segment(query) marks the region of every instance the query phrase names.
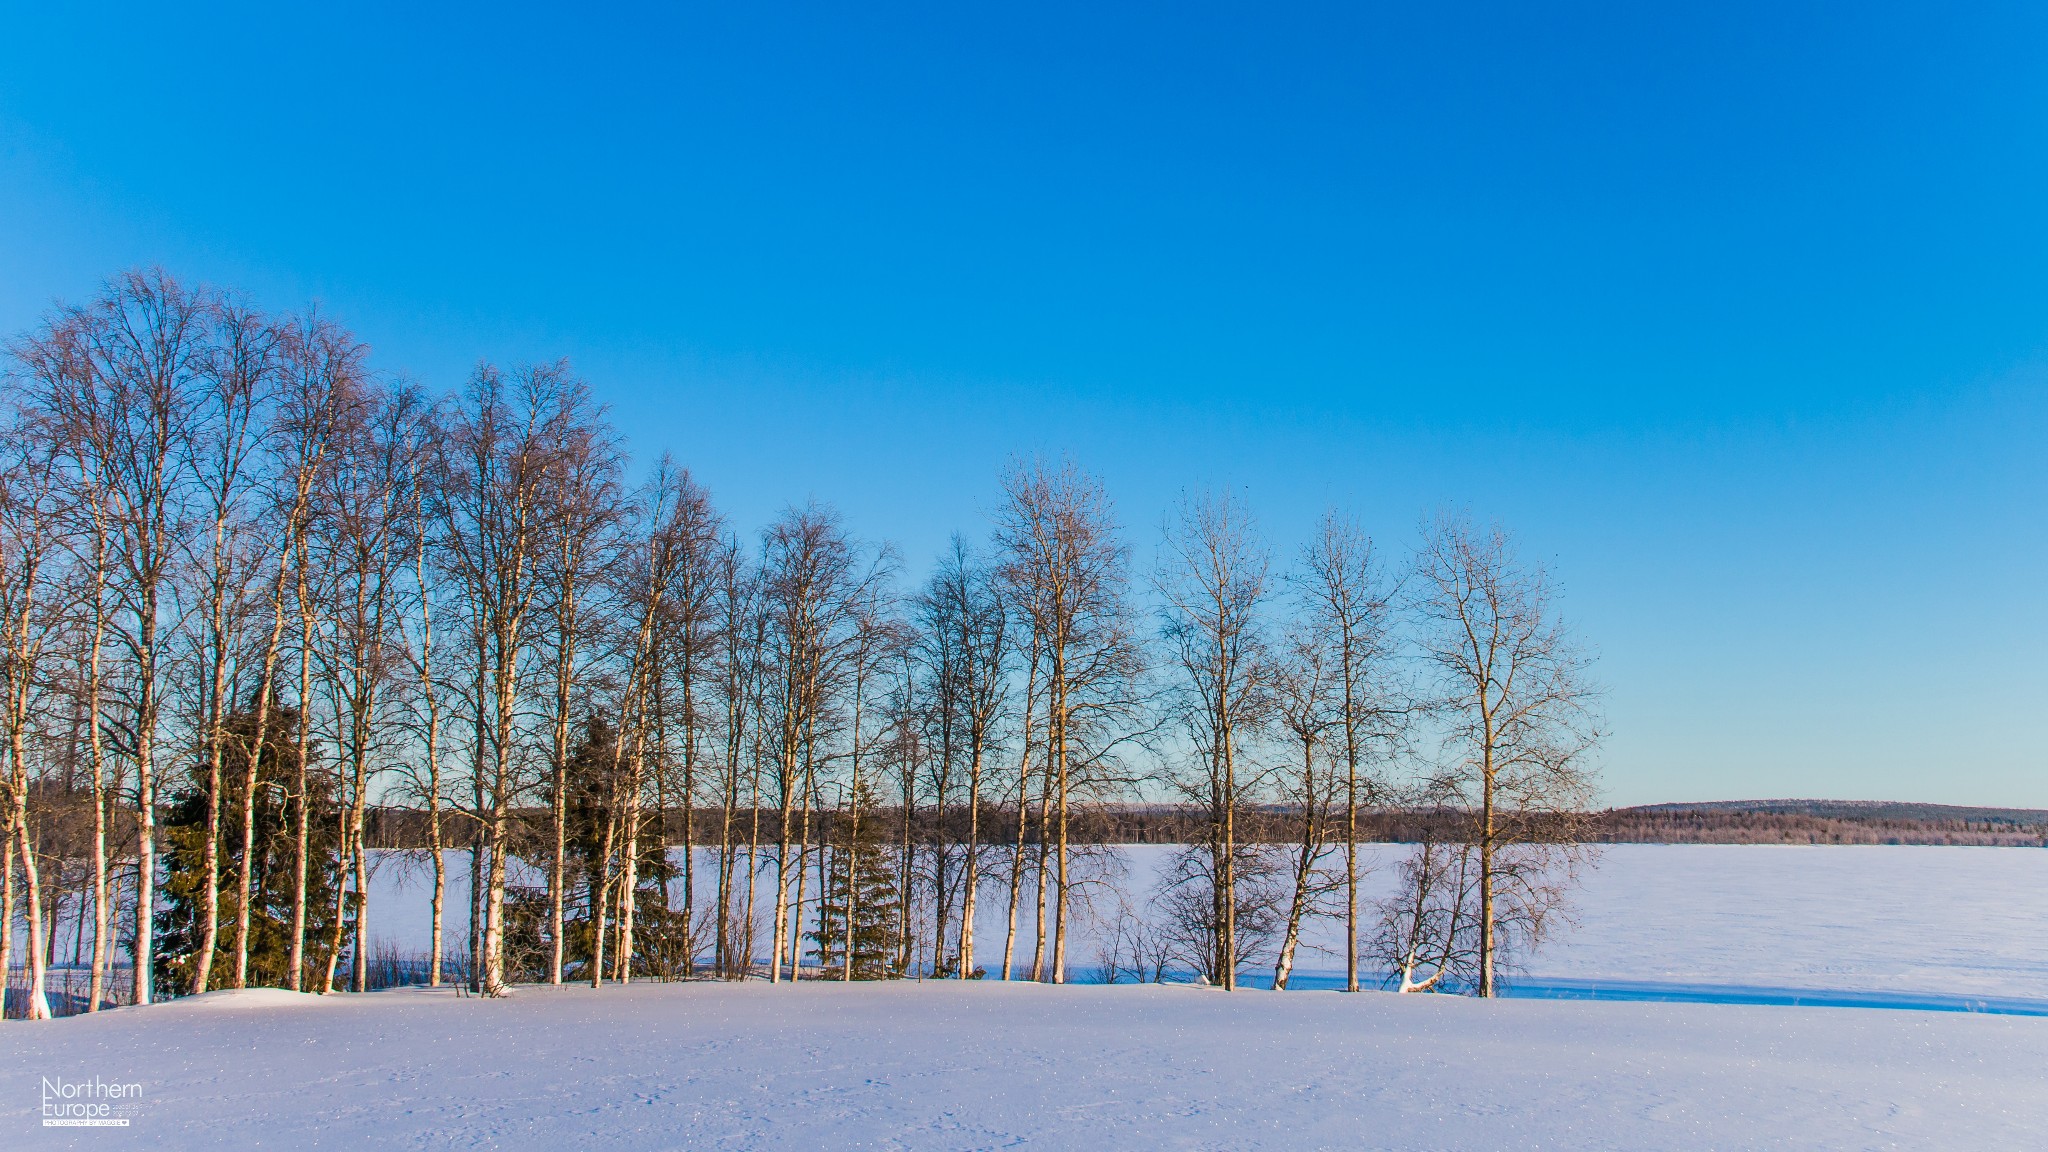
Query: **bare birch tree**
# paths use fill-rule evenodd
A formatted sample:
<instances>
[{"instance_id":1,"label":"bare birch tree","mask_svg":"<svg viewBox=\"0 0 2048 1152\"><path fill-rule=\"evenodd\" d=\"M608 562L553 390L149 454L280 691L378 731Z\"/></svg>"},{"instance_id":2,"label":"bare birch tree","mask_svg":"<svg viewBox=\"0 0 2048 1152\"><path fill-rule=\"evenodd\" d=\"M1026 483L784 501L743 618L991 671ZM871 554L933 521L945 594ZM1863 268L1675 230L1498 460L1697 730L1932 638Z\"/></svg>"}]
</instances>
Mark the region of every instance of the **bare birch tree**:
<instances>
[{"instance_id":1,"label":"bare birch tree","mask_svg":"<svg viewBox=\"0 0 2048 1152\"><path fill-rule=\"evenodd\" d=\"M1290 872L1291 892L1274 973L1274 990L1285 990L1290 978L1304 922L1327 887L1320 870L1329 840L1328 817L1336 782L1330 764L1328 733L1342 724L1341 700L1332 673L1332 646L1312 618L1295 620L1283 653L1273 668L1274 712L1295 759L1279 773L1287 806L1295 809L1298 831Z\"/></svg>"},{"instance_id":2,"label":"bare birch tree","mask_svg":"<svg viewBox=\"0 0 2048 1152\"><path fill-rule=\"evenodd\" d=\"M772 732L766 733L772 752L773 785L779 810L770 981L780 982L787 955L800 940L801 869L808 840L810 803L837 718L833 709L855 636L856 608L869 588L891 576L893 558L885 552L870 553L846 536L834 511L812 505L786 511L765 531L763 545L763 590L769 633L767 661Z\"/></svg>"},{"instance_id":3,"label":"bare birch tree","mask_svg":"<svg viewBox=\"0 0 2048 1152\"><path fill-rule=\"evenodd\" d=\"M470 380L449 423L438 479L443 496L442 555L445 573L466 605L474 648L472 719L472 793L487 855L487 874L473 877L473 902L480 900L472 983L483 995L500 995L505 988L505 889L513 842L512 808L528 784L520 748L520 694L526 662L534 646L533 614L541 590L534 571L544 547L543 501L551 465L547 426L579 386L563 362L526 368L510 379L489 365L480 366Z\"/></svg>"},{"instance_id":4,"label":"bare birch tree","mask_svg":"<svg viewBox=\"0 0 2048 1152\"><path fill-rule=\"evenodd\" d=\"M222 772L227 753L225 719L235 709L233 682L243 618L249 606L248 585L266 550L248 505L256 490L255 472L265 411L278 369L278 334L269 322L241 303L222 300L213 309L212 340L199 372L203 383L187 454L194 487L199 494L205 533L194 541L190 567L199 583L198 677L195 722L199 758L206 764L207 825L204 849L201 924L190 990L196 994L209 990L219 935L220 859L223 839Z\"/></svg>"},{"instance_id":5,"label":"bare birch tree","mask_svg":"<svg viewBox=\"0 0 2048 1152\"><path fill-rule=\"evenodd\" d=\"M280 394L275 412L272 511L279 532L278 553L269 591L270 622L255 690L256 717L244 764L241 819L242 851L237 884L236 967L234 987L246 985L249 961L256 823L256 793L263 753L271 747L269 727L277 710L279 665L284 653L288 590L299 627L296 637L299 667L293 716L297 761L293 766L294 856L292 958L286 984L297 989L303 981L303 934L305 925L308 766L304 759L310 735L313 634L316 617L310 568L317 489L332 466L334 448L358 419L367 399L363 347L339 327L315 315L305 315L285 326L280 336Z\"/></svg>"},{"instance_id":6,"label":"bare birch tree","mask_svg":"<svg viewBox=\"0 0 2048 1152\"><path fill-rule=\"evenodd\" d=\"M1236 875L1244 856L1261 848L1239 842L1235 816L1257 783L1257 774L1243 756L1245 743L1270 716L1272 705L1271 665L1265 647L1262 617L1269 592L1269 559L1242 504L1225 495L1188 497L1167 524L1156 586L1165 614L1164 638L1180 677L1180 715L1202 770L1182 787L1201 799L1208 812L1213 910L1213 967L1226 991L1236 987L1236 971L1244 956L1236 931L1239 909Z\"/></svg>"},{"instance_id":7,"label":"bare birch tree","mask_svg":"<svg viewBox=\"0 0 2048 1152\"><path fill-rule=\"evenodd\" d=\"M113 466L102 391L89 310L67 308L50 317L38 331L10 345L11 377L21 399L20 419L35 427L35 436L16 445L19 452L38 438L49 447L68 495L62 504L68 523L56 536L71 550L71 567L82 583L79 594L83 619L67 638L74 690L85 733L92 812L92 849L90 871L92 949L86 1011L98 1012L106 997L115 898L108 839L112 805L120 789L119 765L110 755L103 716L106 697L103 669L114 605L110 601L114 572L112 509L109 496Z\"/></svg>"},{"instance_id":8,"label":"bare birch tree","mask_svg":"<svg viewBox=\"0 0 2048 1152\"><path fill-rule=\"evenodd\" d=\"M329 610L331 644L323 672L337 727L341 790L339 849L347 882L336 886L337 906L331 924L323 991L331 991L345 923L353 933L351 988L368 991L369 875L365 841L365 818L375 778L393 735L383 710L386 696L400 676L402 601L413 498L409 490L420 467L414 455L423 448L419 427L425 415L424 402L414 389L384 389L367 418L352 425L324 494L324 547L335 598Z\"/></svg>"},{"instance_id":9,"label":"bare birch tree","mask_svg":"<svg viewBox=\"0 0 2048 1152\"><path fill-rule=\"evenodd\" d=\"M619 491L620 455L597 411L581 409L589 400L580 390L572 394L549 425L551 465L538 518L544 539L535 561L548 621L553 679L549 706L552 839L549 879L549 983L561 984L564 956L567 877L567 781L572 715L589 661L584 650L593 621L587 619L584 602L610 553L606 535L618 526L621 498Z\"/></svg>"},{"instance_id":10,"label":"bare birch tree","mask_svg":"<svg viewBox=\"0 0 2048 1152\"><path fill-rule=\"evenodd\" d=\"M706 704L716 693L712 684L721 637L720 602L723 522L706 491L684 469L664 456L656 465L656 475L673 477L668 516L660 527L669 556L670 576L654 654L654 717L665 768L657 783L671 784L681 819L681 948L684 976L692 972L701 949L696 926L697 803L704 783L706 738L714 728ZM670 750L666 734L671 716L680 729L680 741ZM671 793L666 785L657 790L657 809L666 814Z\"/></svg>"},{"instance_id":11,"label":"bare birch tree","mask_svg":"<svg viewBox=\"0 0 2048 1152\"><path fill-rule=\"evenodd\" d=\"M629 549L614 574L620 586L614 600L631 622L632 639L625 663L620 746L621 812L616 976L630 981L635 950L645 792L653 784L653 817L658 853L666 856L665 787L667 700L664 665L689 652L683 687L687 706L694 708L695 662L701 654L708 539L715 539L717 525L706 495L683 469L664 456L643 491ZM694 720L686 721L685 747L695 741ZM686 899L682 948L687 959L689 949ZM665 910L670 898L663 878L658 900ZM684 607L676 602L685 595L693 601ZM685 771L686 786L694 786L694 779Z\"/></svg>"},{"instance_id":12,"label":"bare birch tree","mask_svg":"<svg viewBox=\"0 0 2048 1152\"><path fill-rule=\"evenodd\" d=\"M411 665L412 692L403 699L419 748L419 758L406 762L405 773L410 797L425 806L432 881L429 912L429 987L440 987L444 976L446 874L442 750L443 687L436 678L434 655L436 595L429 562L437 516L429 506L438 497L432 486L430 451L441 414L428 404L413 427L417 442L408 449L409 473L406 494L410 518L404 531L411 550L411 610L400 625L405 656Z\"/></svg>"},{"instance_id":13,"label":"bare birch tree","mask_svg":"<svg viewBox=\"0 0 2048 1152\"><path fill-rule=\"evenodd\" d=\"M1469 814L1478 901L1476 994L1491 997L1499 987L1502 921L1538 926L1557 889L1540 881L1548 865L1571 865L1577 821L1593 797L1594 781L1589 761L1601 736L1586 656L1576 647L1555 606L1556 590L1547 571L1520 560L1507 533L1497 525L1479 529L1464 515L1444 514L1428 525L1415 564L1414 608L1423 624L1422 650L1436 672L1449 773Z\"/></svg>"},{"instance_id":14,"label":"bare birch tree","mask_svg":"<svg viewBox=\"0 0 2048 1152\"><path fill-rule=\"evenodd\" d=\"M116 715L108 717L120 751L134 768L137 851L133 940L133 1002L146 1005L152 999L158 761L169 664L181 622L174 614L173 583L189 510L179 454L187 440L206 338L209 297L187 290L162 272L128 273L111 282L91 306L71 312L85 334L92 366L66 401L82 410L74 425L99 437L90 450L104 463L115 562L113 643L121 650L125 692Z\"/></svg>"},{"instance_id":15,"label":"bare birch tree","mask_svg":"<svg viewBox=\"0 0 2048 1152\"><path fill-rule=\"evenodd\" d=\"M1015 832L1009 870L1006 921L1001 979L1010 980L1013 974L1015 949L1030 827L1033 752L1035 748L1033 724L1039 713L1041 656L1036 630L1026 627L1028 649L1024 654L1025 684L1020 703L1018 760L1015 775ZM1038 976L1034 960L1033 980Z\"/></svg>"},{"instance_id":16,"label":"bare birch tree","mask_svg":"<svg viewBox=\"0 0 2048 1152\"><path fill-rule=\"evenodd\" d=\"M993 572L970 553L964 541L958 536L918 600L922 659L925 671L925 707L934 727L935 764L945 765L932 775L942 853L935 859L935 885L938 901L935 955L944 957L948 880L943 846L946 829L945 803L957 771L965 776L967 820L960 879L961 908L954 960L940 966L965 979L975 974L975 922L981 877L983 788L988 758L995 748L997 718L1005 700L1009 634L1008 613Z\"/></svg>"},{"instance_id":17,"label":"bare birch tree","mask_svg":"<svg viewBox=\"0 0 2048 1152\"><path fill-rule=\"evenodd\" d=\"M33 776L29 751L32 710L44 688L44 656L68 605L60 602L58 568L63 552L57 531L62 520L54 439L40 420L11 415L0 435L0 733L4 770L0 770L0 804L4 804L0 853L9 856L4 899L0 899L0 974L11 973L14 901L12 856L18 852L25 895L27 962L30 974L26 1010L29 1019L49 1019L51 1013L46 993L47 941L53 926L45 915L43 886L28 808Z\"/></svg>"},{"instance_id":18,"label":"bare birch tree","mask_svg":"<svg viewBox=\"0 0 2048 1152\"><path fill-rule=\"evenodd\" d=\"M1070 842L1072 808L1089 769L1127 734L1114 731L1130 712L1129 688L1141 663L1127 603L1128 553L1121 541L1111 502L1099 481L1068 461L1055 468L1041 463L1015 464L1002 476L1003 502L997 514L995 536L1001 574L1008 595L1028 624L1042 668L1046 755L1043 798L1053 845L1053 945L1049 979L1062 984L1066 977L1068 922L1071 901Z\"/></svg>"},{"instance_id":19,"label":"bare birch tree","mask_svg":"<svg viewBox=\"0 0 2048 1152\"><path fill-rule=\"evenodd\" d=\"M740 844L736 815L750 776L758 780L758 726L761 660L766 622L760 611L758 577L736 536L720 544L715 560L715 609L718 621L713 677L721 715L721 802L714 965L721 976L731 979L744 975L752 965L752 907L749 899L743 915L739 910L735 880ZM758 794L748 805L753 826L758 832ZM752 889L754 860L748 855L748 891Z\"/></svg>"},{"instance_id":20,"label":"bare birch tree","mask_svg":"<svg viewBox=\"0 0 2048 1152\"><path fill-rule=\"evenodd\" d=\"M1360 809L1378 800L1373 764L1393 747L1410 709L1392 675L1391 596L1377 564L1371 542L1356 522L1334 511L1324 515L1303 554L1294 580L1303 624L1325 648L1337 712L1337 752L1341 760L1345 870L1346 990L1359 991L1360 905L1359 821Z\"/></svg>"}]
</instances>

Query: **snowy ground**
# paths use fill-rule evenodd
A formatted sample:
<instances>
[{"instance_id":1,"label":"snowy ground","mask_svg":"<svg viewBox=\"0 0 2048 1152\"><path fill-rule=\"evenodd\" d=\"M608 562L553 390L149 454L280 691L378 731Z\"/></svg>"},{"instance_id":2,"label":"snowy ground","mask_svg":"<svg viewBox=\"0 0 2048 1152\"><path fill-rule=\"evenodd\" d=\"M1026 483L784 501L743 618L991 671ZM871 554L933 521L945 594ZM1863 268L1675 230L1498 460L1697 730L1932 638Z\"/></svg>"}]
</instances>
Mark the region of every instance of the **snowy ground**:
<instances>
[{"instance_id":1,"label":"snowy ground","mask_svg":"<svg viewBox=\"0 0 2048 1152\"><path fill-rule=\"evenodd\" d=\"M0 1026L0 1147L690 1149L990 1148L1355 1149L2038 1148L2048 1123L2048 1019L1845 1009L1401 997L1390 994L1223 992L1177 986L822 985L705 984L523 990L503 1002L410 990L322 999L279 992L232 993L45 1024ZM42 1077L140 1083L128 1130L41 1128L38 1118Z\"/></svg>"},{"instance_id":2,"label":"snowy ground","mask_svg":"<svg viewBox=\"0 0 2048 1152\"><path fill-rule=\"evenodd\" d=\"M2039 1148L2048 1125L2048 1016L1751 1005L1786 998L2048 1012L2048 925L2037 895L2048 888L2048 851L1986 848L1625 846L1607 849L1578 896L1579 921L1528 964L1523 990L1571 996L1591 988L1722 1003L1494 1001L1299 990L1283 994L1137 985L1047 987L989 982L777 987L707 983L522 990L502 1002L415 990L323 998L254 990L38 1024L0 1025L0 1148L455 1147L616 1149L1059 1148ZM139 1084L128 1130L43 1128L43 1080L77 1081ZM414 950L426 945L426 873L390 856L378 872L372 935ZM1166 849L1131 847L1090 866L1093 912L1105 918L1121 902L1141 910ZM1336 975L1338 941L1326 920L1314 932L1304 983ZM1001 893L981 926L984 953L1001 948ZM452 870L451 947L460 934L461 870ZM1077 975L1097 962L1090 930L1075 947ZM1381 847L1373 890L1390 880L1395 847Z\"/></svg>"},{"instance_id":3,"label":"snowy ground","mask_svg":"<svg viewBox=\"0 0 2048 1152\"><path fill-rule=\"evenodd\" d=\"M1522 990L1570 994L1583 989L1735 999L1819 998L1957 1006L2027 1007L2048 1012L2048 925L2039 894L2048 891L2048 850L2021 848L1890 846L1703 846L1623 845L1606 847L1578 890L1576 925L1564 926L1527 967ZM1121 900L1142 911L1167 847L1127 846L1105 867L1090 866L1089 904L1072 956L1078 978L1099 963L1096 922L1106 919ZM428 939L427 866L403 867L395 858L380 869L373 889L372 936L424 953ZM1313 987L1342 979L1342 936L1338 921L1312 922L1297 968L1297 984ZM1001 946L1006 890L994 882L982 895L978 956L992 966ZM466 894L464 857L450 853L450 948L463 940ZM1392 881L1398 845L1369 849L1368 896L1381 895ZM1029 961L1029 899L1019 962Z\"/></svg>"}]
</instances>

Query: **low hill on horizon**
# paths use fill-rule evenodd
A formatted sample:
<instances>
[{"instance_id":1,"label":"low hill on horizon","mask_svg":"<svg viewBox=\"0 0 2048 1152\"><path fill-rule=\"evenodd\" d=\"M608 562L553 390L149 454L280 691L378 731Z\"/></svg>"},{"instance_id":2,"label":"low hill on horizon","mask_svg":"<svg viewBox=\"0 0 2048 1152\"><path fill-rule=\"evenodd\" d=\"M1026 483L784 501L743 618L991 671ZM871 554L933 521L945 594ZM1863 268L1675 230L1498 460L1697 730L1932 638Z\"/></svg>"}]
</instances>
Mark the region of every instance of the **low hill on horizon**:
<instances>
[{"instance_id":1,"label":"low hill on horizon","mask_svg":"<svg viewBox=\"0 0 2048 1152\"><path fill-rule=\"evenodd\" d=\"M1956 805L1922 802L1855 800L1804 799L1796 798L1691 802L1672 802L1633 806L1615 811L1636 812L1737 812L1776 813L1856 820L1954 820L2048 827L2048 809L2033 809Z\"/></svg>"},{"instance_id":2,"label":"low hill on horizon","mask_svg":"<svg viewBox=\"0 0 2048 1152\"><path fill-rule=\"evenodd\" d=\"M1772 799L1657 804L1611 809L1595 817L1596 841L1619 843L1832 844L1902 844L2048 847L2048 810L1949 805L1917 802Z\"/></svg>"}]
</instances>

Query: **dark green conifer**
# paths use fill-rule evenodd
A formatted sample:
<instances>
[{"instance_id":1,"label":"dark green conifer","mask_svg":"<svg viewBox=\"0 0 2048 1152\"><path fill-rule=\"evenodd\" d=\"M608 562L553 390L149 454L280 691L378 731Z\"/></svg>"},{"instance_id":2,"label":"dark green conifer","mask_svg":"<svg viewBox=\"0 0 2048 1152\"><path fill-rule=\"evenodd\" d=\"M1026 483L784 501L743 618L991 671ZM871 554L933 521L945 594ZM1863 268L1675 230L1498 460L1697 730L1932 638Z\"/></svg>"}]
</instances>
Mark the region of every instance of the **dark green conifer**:
<instances>
[{"instance_id":1,"label":"dark green conifer","mask_svg":"<svg viewBox=\"0 0 2048 1152\"><path fill-rule=\"evenodd\" d=\"M565 767L565 833L569 892L582 891L583 899L566 910L564 930L564 979L587 979L595 942L591 920L601 884L618 884L623 838L621 803L628 785L618 756L619 736L616 725L606 716L590 715ZM673 979L686 974L685 916L670 905L669 888L680 870L667 854L659 815L643 806L634 912L634 975ZM545 887L537 887L517 900L508 937L508 963L515 962L521 979L544 979L552 944L548 941L549 911ZM619 908L613 899L607 910L608 930L616 931ZM616 937L606 940L606 969L615 962ZM543 804L553 805L552 782L542 793ZM612 854L607 871L606 830L610 829Z\"/></svg>"},{"instance_id":2,"label":"dark green conifer","mask_svg":"<svg viewBox=\"0 0 2048 1152\"><path fill-rule=\"evenodd\" d=\"M829 978L840 978L846 973L850 938L852 978L858 980L895 979L903 974L898 962L900 901L894 855L884 836L870 784L857 780L848 800L847 815L838 828L836 849L820 908L818 928L809 935L814 945L812 954Z\"/></svg>"},{"instance_id":3,"label":"dark green conifer","mask_svg":"<svg viewBox=\"0 0 2048 1152\"><path fill-rule=\"evenodd\" d=\"M234 949L239 908L238 880L242 854L242 805L250 752L255 744L256 712L254 703L230 715L225 724L220 796L208 795L204 750L162 819L160 909L155 913L156 939L153 978L158 997L189 993L201 938L205 887L205 855L209 804L220 804L218 934L208 989L232 987L235 971ZM273 701L266 725L256 791L248 984L261 987L285 987L290 954L297 798L291 794L298 754L296 710ZM336 811L332 780L323 772L308 771L310 817L305 961L308 973L324 970L342 869L336 850Z\"/></svg>"}]
</instances>

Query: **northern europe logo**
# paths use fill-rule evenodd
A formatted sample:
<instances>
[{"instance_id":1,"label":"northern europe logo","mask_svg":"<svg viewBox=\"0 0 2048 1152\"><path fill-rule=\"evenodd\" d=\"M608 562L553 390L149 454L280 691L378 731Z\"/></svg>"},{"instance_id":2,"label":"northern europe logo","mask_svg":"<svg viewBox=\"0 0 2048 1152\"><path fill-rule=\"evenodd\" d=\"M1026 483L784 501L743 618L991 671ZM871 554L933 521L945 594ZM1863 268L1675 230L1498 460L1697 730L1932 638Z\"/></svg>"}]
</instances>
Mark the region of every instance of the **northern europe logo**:
<instances>
[{"instance_id":1,"label":"northern europe logo","mask_svg":"<svg viewBox=\"0 0 2048 1152\"><path fill-rule=\"evenodd\" d=\"M95 1076L90 1079L73 1081L45 1076L41 1080L41 1114L43 1127L128 1127L142 1099L142 1086L135 1082L109 1082Z\"/></svg>"}]
</instances>

